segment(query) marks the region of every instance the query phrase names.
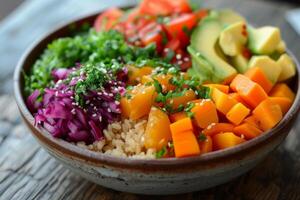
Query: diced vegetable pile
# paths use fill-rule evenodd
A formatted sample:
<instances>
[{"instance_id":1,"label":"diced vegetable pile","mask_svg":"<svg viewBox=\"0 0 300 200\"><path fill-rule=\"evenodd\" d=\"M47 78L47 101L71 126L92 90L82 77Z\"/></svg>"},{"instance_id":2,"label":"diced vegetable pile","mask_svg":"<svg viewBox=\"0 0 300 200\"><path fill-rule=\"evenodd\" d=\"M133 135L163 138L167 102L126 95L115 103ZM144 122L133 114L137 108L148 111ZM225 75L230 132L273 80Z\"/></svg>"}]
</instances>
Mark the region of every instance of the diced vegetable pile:
<instances>
[{"instance_id":1,"label":"diced vegetable pile","mask_svg":"<svg viewBox=\"0 0 300 200\"><path fill-rule=\"evenodd\" d=\"M145 149L155 149L157 158L166 157L182 157L198 155L235 146L252 139L275 127L287 113L296 96L287 83L296 75L296 68L291 57L287 53L278 28L269 26L258 28L251 27L242 16L230 10L217 11L204 9L196 9L186 0L144 0L135 8L125 11L115 8L109 9L97 17L93 28L87 32L81 33L73 37L58 39L51 43L26 77L25 89L28 94L28 107L34 115L37 125L45 127L53 136L73 142L83 141L88 144L105 139L102 132L110 123L124 119L138 120L148 119L143 140Z\"/></svg>"}]
</instances>

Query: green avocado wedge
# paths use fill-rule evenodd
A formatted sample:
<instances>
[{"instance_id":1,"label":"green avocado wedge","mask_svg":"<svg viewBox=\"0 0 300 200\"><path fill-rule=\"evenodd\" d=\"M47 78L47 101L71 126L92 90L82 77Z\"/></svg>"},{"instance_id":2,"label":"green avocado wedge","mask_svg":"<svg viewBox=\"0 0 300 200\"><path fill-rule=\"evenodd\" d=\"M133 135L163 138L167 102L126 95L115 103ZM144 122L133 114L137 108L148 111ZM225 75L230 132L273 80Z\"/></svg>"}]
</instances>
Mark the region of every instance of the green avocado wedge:
<instances>
[{"instance_id":1,"label":"green avocado wedge","mask_svg":"<svg viewBox=\"0 0 300 200\"><path fill-rule=\"evenodd\" d=\"M198 76L203 82L216 82L218 83L225 82L233 77L237 72L227 61L222 58L226 57L218 54L221 54L215 48L218 42L219 36L223 29L223 24L219 21L219 17L217 13L215 13L207 17L196 27L192 34L191 39L191 44L188 49L188 50L192 57L192 71L194 72L194 76Z\"/></svg>"}]
</instances>

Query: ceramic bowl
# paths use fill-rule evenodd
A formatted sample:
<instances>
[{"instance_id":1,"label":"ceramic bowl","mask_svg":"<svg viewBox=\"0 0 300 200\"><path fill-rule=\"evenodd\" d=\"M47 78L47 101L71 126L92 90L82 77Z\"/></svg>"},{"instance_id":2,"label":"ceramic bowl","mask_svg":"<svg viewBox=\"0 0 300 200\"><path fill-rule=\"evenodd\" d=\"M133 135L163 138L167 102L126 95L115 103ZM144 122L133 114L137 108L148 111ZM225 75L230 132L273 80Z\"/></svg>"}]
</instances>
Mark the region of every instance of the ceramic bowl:
<instances>
[{"instance_id":1,"label":"ceramic bowl","mask_svg":"<svg viewBox=\"0 0 300 200\"><path fill-rule=\"evenodd\" d=\"M276 148L286 137L293 125L300 107L299 78L299 74L291 81L291 85L296 93L296 98L291 108L280 123L274 128L256 138L235 147L209 153L199 156L177 159L179 158L154 159L150 160L142 159L130 159L114 157L94 152L84 149L62 140L54 138L45 130L34 126L34 119L25 104L23 71L27 72L38 58L49 43L54 39L70 35L69 24L81 24L85 22L92 23L97 15L92 15L74 21L58 28L43 37L30 48L24 55L20 61L15 71L14 80L14 87L16 100L22 117L25 123L30 130L32 134L46 151L65 166L70 169L75 173L87 179L105 187L120 191L142 194L152 194L156 195L186 193L206 189L227 182L232 179L245 173L254 167ZM297 65L297 71L299 72L299 64L293 55L289 52L293 58Z\"/></svg>"}]
</instances>

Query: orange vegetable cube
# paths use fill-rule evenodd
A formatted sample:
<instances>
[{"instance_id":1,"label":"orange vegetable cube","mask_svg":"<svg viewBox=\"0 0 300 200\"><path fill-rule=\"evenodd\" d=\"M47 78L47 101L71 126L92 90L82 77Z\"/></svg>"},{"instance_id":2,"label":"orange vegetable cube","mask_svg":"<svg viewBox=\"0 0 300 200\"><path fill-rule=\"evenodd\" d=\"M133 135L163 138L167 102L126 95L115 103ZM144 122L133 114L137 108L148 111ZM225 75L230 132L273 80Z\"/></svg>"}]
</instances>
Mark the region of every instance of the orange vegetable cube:
<instances>
[{"instance_id":1,"label":"orange vegetable cube","mask_svg":"<svg viewBox=\"0 0 300 200\"><path fill-rule=\"evenodd\" d=\"M172 132L180 132L193 131L193 127L191 119L188 117L185 118L180 120L179 120L175 122L170 125L170 128Z\"/></svg>"},{"instance_id":2,"label":"orange vegetable cube","mask_svg":"<svg viewBox=\"0 0 300 200\"><path fill-rule=\"evenodd\" d=\"M194 107L191 110L192 113L194 113L194 119L197 126L201 128L205 128L211 124L214 123L218 123L218 116L215 104L210 100L209 99L205 99L200 102L202 103L196 103Z\"/></svg>"},{"instance_id":3,"label":"orange vegetable cube","mask_svg":"<svg viewBox=\"0 0 300 200\"><path fill-rule=\"evenodd\" d=\"M171 140L172 136L171 137L170 122L167 114L159 109L152 107L149 116L147 124L145 131L144 143L146 148L153 148L157 150L161 149L162 148Z\"/></svg>"},{"instance_id":4,"label":"orange vegetable cube","mask_svg":"<svg viewBox=\"0 0 300 200\"><path fill-rule=\"evenodd\" d=\"M233 132L234 127L235 126L229 123L217 123L215 124L210 125L203 130L202 133L206 135L207 136L212 136L219 133L226 132Z\"/></svg>"},{"instance_id":5,"label":"orange vegetable cube","mask_svg":"<svg viewBox=\"0 0 300 200\"><path fill-rule=\"evenodd\" d=\"M212 93L212 99L214 102L218 111L219 111L225 115L226 115L229 110L236 104L238 103L235 99L224 93L217 89L214 89Z\"/></svg>"},{"instance_id":6,"label":"orange vegetable cube","mask_svg":"<svg viewBox=\"0 0 300 200\"><path fill-rule=\"evenodd\" d=\"M131 84L135 85L141 82L141 80L143 76L151 74L153 69L152 67L141 67L127 66L128 72L128 79L129 77L128 83Z\"/></svg>"},{"instance_id":7,"label":"orange vegetable cube","mask_svg":"<svg viewBox=\"0 0 300 200\"><path fill-rule=\"evenodd\" d=\"M267 94L266 93L262 87L256 83L252 81L247 77L243 75L239 74L233 79L233 80L230 85L231 89L237 92L243 99L248 105L254 108L262 101L268 98Z\"/></svg>"},{"instance_id":8,"label":"orange vegetable cube","mask_svg":"<svg viewBox=\"0 0 300 200\"><path fill-rule=\"evenodd\" d=\"M257 127L258 129L260 126L259 121L252 115L248 116L250 117L245 118L244 122L247 123L251 124L252 125Z\"/></svg>"},{"instance_id":9,"label":"orange vegetable cube","mask_svg":"<svg viewBox=\"0 0 300 200\"><path fill-rule=\"evenodd\" d=\"M286 97L270 97L270 99L281 107L281 110L283 114L286 114L291 106L293 102L292 101L292 100Z\"/></svg>"},{"instance_id":10,"label":"orange vegetable cube","mask_svg":"<svg viewBox=\"0 0 300 200\"><path fill-rule=\"evenodd\" d=\"M204 141L202 141L199 143L200 147L201 154L207 153L212 151L213 150L213 146L211 137L210 136L206 136L206 140Z\"/></svg>"},{"instance_id":11,"label":"orange vegetable cube","mask_svg":"<svg viewBox=\"0 0 300 200\"><path fill-rule=\"evenodd\" d=\"M154 100L155 92L155 90L154 86L136 85L133 90L128 92L128 96L124 97L122 97L120 103L122 115L129 118L133 120L136 120L149 114L152 104Z\"/></svg>"},{"instance_id":12,"label":"orange vegetable cube","mask_svg":"<svg viewBox=\"0 0 300 200\"><path fill-rule=\"evenodd\" d=\"M273 128L282 118L282 112L280 106L270 99L267 99L263 101L253 110L253 115L259 122L260 128L264 131L266 131Z\"/></svg>"},{"instance_id":13,"label":"orange vegetable cube","mask_svg":"<svg viewBox=\"0 0 300 200\"><path fill-rule=\"evenodd\" d=\"M185 106L187 103L191 101L196 99L196 95L194 91L192 90L187 90L184 94L183 96L180 96L168 99L167 102L167 103L171 105L173 109L176 109L181 105Z\"/></svg>"},{"instance_id":14,"label":"orange vegetable cube","mask_svg":"<svg viewBox=\"0 0 300 200\"><path fill-rule=\"evenodd\" d=\"M236 100L236 101L241 103L247 107L249 107L249 105L247 105L247 104L243 99L238 93L234 92L235 93L230 93L229 96Z\"/></svg>"},{"instance_id":15,"label":"orange vegetable cube","mask_svg":"<svg viewBox=\"0 0 300 200\"><path fill-rule=\"evenodd\" d=\"M213 148L214 150L218 150L227 148L235 146L242 143L246 141L246 140L242 138L235 135L234 133L230 132L223 132L225 133L220 133L213 136L212 138L213 144Z\"/></svg>"},{"instance_id":16,"label":"orange vegetable cube","mask_svg":"<svg viewBox=\"0 0 300 200\"><path fill-rule=\"evenodd\" d=\"M198 142L196 138L196 137L192 131L180 132L176 131L172 131L172 138L174 146L175 156L178 157L185 157L189 156L198 155L201 153Z\"/></svg>"},{"instance_id":17,"label":"orange vegetable cube","mask_svg":"<svg viewBox=\"0 0 300 200\"><path fill-rule=\"evenodd\" d=\"M172 114L168 117L170 117L171 122L175 122L182 119L186 118L187 116L185 112L180 112Z\"/></svg>"},{"instance_id":18,"label":"orange vegetable cube","mask_svg":"<svg viewBox=\"0 0 300 200\"><path fill-rule=\"evenodd\" d=\"M279 83L278 85L277 83L271 91L270 94L271 97L286 97L290 99L292 101L294 101L295 97L295 95L293 91L289 88L287 84L283 83Z\"/></svg>"},{"instance_id":19,"label":"orange vegetable cube","mask_svg":"<svg viewBox=\"0 0 300 200\"><path fill-rule=\"evenodd\" d=\"M260 85L265 91L267 93L269 93L273 86L273 84L267 77L261 68L257 67L252 67L254 68L250 68L245 74L246 77Z\"/></svg>"},{"instance_id":20,"label":"orange vegetable cube","mask_svg":"<svg viewBox=\"0 0 300 200\"><path fill-rule=\"evenodd\" d=\"M249 140L250 139L252 139L260 135L263 131L260 130L260 129L253 125L248 123L244 123L240 125L236 127L235 127L233 132L237 135L241 137L244 137Z\"/></svg>"},{"instance_id":21,"label":"orange vegetable cube","mask_svg":"<svg viewBox=\"0 0 300 200\"><path fill-rule=\"evenodd\" d=\"M240 124L247 116L248 114L249 116L250 111L247 107L240 103L237 103L239 104L234 105L226 115L227 119L231 122L236 125Z\"/></svg>"},{"instance_id":22,"label":"orange vegetable cube","mask_svg":"<svg viewBox=\"0 0 300 200\"><path fill-rule=\"evenodd\" d=\"M228 94L229 92L229 86L228 85L218 84L206 84L202 85L210 88L213 89L215 88L219 90L224 93Z\"/></svg>"}]
</instances>

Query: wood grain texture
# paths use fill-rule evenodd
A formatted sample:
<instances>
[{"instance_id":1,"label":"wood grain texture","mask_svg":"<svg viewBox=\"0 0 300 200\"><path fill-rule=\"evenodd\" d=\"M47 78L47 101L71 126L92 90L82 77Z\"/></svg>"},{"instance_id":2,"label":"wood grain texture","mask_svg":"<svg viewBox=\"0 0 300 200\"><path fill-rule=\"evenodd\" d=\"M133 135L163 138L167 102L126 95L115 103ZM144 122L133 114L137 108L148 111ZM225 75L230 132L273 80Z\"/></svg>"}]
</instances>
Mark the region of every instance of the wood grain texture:
<instances>
[{"instance_id":1,"label":"wood grain texture","mask_svg":"<svg viewBox=\"0 0 300 200\"><path fill-rule=\"evenodd\" d=\"M130 200L149 199L162 199L166 200L173 199L202 199L206 200L219 199L283 199L281 200L289 199L293 200L300 199L300 123L296 124L289 136L281 146L277 150L258 166L253 170L245 175L223 185L204 191L181 195L156 197L148 196L142 196L118 192L98 186L80 177L66 169L47 154L39 145L29 133L29 132L21 123L13 97L2 93L0 99L0 199L6 200L11 199L25 200L30 199L89 199L93 200L104 199L126 199ZM206 5L213 8L217 8L226 7L235 9L245 15L250 22L259 25L267 24L274 25L281 27L283 33L283 37L287 42L290 49L300 58L300 48L299 44L300 40L292 29L284 19L284 13L291 8L291 5L267 1L268 2L237 0L207 0ZM0 83L8 88L9 81ZM5 80L12 80L10 76Z\"/></svg>"}]
</instances>

